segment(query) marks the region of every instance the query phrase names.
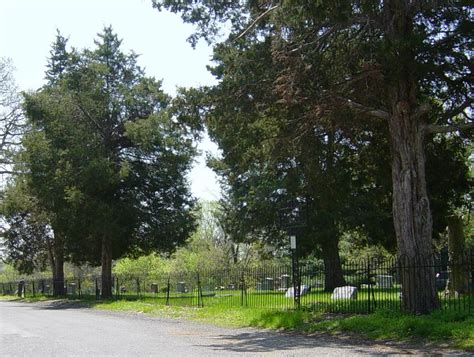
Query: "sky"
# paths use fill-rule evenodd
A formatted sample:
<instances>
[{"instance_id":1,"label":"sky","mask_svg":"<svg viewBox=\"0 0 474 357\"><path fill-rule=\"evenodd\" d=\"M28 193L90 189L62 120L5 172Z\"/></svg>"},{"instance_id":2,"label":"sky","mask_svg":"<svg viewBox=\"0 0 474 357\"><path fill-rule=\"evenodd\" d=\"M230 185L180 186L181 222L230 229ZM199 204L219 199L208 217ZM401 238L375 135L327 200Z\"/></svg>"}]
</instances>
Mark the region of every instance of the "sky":
<instances>
[{"instance_id":1,"label":"sky","mask_svg":"<svg viewBox=\"0 0 474 357\"><path fill-rule=\"evenodd\" d=\"M16 69L14 76L20 90L35 90L44 84L44 72L51 45L55 38L58 29L64 37L69 38L68 44L78 49L94 47L94 40L104 27L111 25L121 39L123 48L127 51L132 50L139 55L138 64L145 69L146 75L163 80L163 90L174 96L177 87L190 87L213 84L215 80L207 70L205 65L209 65L212 52L211 48L202 42L194 50L186 40L193 30L192 26L183 24L179 16L165 12L161 13L152 7L151 0L0 0L0 56L11 58ZM205 153L217 154L217 146L206 137L198 146L202 154L197 160L189 177L193 194L198 198L204 200L215 200L221 197L216 176L205 164Z\"/></svg>"}]
</instances>

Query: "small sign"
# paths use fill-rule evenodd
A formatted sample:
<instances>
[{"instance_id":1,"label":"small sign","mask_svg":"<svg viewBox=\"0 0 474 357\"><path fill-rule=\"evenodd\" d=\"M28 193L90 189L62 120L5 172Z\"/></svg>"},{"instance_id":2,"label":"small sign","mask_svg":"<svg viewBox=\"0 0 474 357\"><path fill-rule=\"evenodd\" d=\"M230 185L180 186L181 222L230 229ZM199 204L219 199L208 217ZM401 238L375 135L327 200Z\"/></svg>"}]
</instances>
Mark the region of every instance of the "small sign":
<instances>
[{"instance_id":1,"label":"small sign","mask_svg":"<svg viewBox=\"0 0 474 357\"><path fill-rule=\"evenodd\" d=\"M297 249L296 248L296 236L292 235L291 237L290 235L290 248L293 250Z\"/></svg>"}]
</instances>

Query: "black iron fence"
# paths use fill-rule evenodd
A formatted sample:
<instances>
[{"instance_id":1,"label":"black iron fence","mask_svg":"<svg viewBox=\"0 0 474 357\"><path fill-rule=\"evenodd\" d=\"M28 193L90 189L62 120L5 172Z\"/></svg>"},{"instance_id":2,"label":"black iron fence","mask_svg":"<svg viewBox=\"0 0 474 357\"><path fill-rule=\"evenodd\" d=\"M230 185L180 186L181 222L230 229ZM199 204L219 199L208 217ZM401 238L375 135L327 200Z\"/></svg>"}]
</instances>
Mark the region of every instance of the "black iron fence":
<instances>
[{"instance_id":1,"label":"black iron fence","mask_svg":"<svg viewBox=\"0 0 474 357\"><path fill-rule=\"evenodd\" d=\"M423 259L362 259L358 261L344 262L339 273L327 272L323 263L312 263L300 264L296 275L291 266L279 266L252 268L239 268L217 269L210 271L177 271L164 275L151 277L126 275L115 275L111 284L114 297L118 299L143 299L167 305L243 307L278 309L293 309L297 300L302 308L331 312L369 313L379 309L399 309L406 308L407 300L402 298L407 289L422 294L417 285L421 280L429 283L424 288L436 291L440 309L474 312L474 261L472 252L448 263L442 263L439 258ZM26 296L53 295L53 279L39 279L0 283L0 293ZM83 276L65 279L64 283L65 295L71 298L83 298L100 299L101 287L101 278L97 276ZM333 281L339 275L338 282Z\"/></svg>"}]
</instances>

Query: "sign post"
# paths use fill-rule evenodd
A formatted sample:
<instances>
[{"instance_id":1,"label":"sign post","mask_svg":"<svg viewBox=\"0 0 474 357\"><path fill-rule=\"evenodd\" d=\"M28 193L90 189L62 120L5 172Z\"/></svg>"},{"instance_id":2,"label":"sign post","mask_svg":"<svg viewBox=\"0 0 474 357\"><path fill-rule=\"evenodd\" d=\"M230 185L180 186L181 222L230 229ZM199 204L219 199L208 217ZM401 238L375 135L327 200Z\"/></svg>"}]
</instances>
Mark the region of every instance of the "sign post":
<instances>
[{"instance_id":1,"label":"sign post","mask_svg":"<svg viewBox=\"0 0 474 357\"><path fill-rule=\"evenodd\" d=\"M300 309L301 281L300 276L298 256L296 250L296 235L290 235L290 246L292 257L292 268L293 284L294 300L294 304L297 309Z\"/></svg>"},{"instance_id":2,"label":"sign post","mask_svg":"<svg viewBox=\"0 0 474 357\"><path fill-rule=\"evenodd\" d=\"M293 292L295 308L300 309L301 280L298 256L297 251L297 230L306 226L306 216L305 218L306 210L302 206L301 202L296 202L298 203L282 209L281 208L279 214L280 224L280 228L286 231L289 236L292 261Z\"/></svg>"}]
</instances>

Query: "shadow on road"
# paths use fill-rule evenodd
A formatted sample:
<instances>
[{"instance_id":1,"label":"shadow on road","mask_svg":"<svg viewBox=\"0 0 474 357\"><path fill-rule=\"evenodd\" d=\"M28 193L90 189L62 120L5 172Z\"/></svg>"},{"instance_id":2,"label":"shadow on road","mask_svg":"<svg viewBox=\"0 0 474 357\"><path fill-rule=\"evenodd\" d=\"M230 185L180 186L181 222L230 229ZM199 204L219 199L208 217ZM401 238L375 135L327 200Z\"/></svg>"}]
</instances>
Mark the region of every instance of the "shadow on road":
<instances>
[{"instance_id":1,"label":"shadow on road","mask_svg":"<svg viewBox=\"0 0 474 357\"><path fill-rule=\"evenodd\" d=\"M15 307L27 308L39 310L50 310L73 309L79 309L90 308L93 304L82 301L76 300L55 300L33 301L29 301L22 298L15 298L17 299L2 300L11 303L15 303Z\"/></svg>"},{"instance_id":2,"label":"shadow on road","mask_svg":"<svg viewBox=\"0 0 474 357\"><path fill-rule=\"evenodd\" d=\"M292 350L299 351L306 349L310 350L316 348L324 348L330 355L332 348L336 354L342 349L348 351L342 355L360 354L374 356L412 355L441 356L447 355L464 356L473 356L470 354L458 351L454 351L438 352L438 349L414 347L412 346L392 345L388 346L372 342L362 341L355 341L350 337L336 337L325 335L314 335L306 336L283 333L278 333L266 331L256 331L222 335L215 337L217 343L208 345L207 346L217 351L239 353L250 353L279 352L284 351L291 352Z\"/></svg>"}]
</instances>

